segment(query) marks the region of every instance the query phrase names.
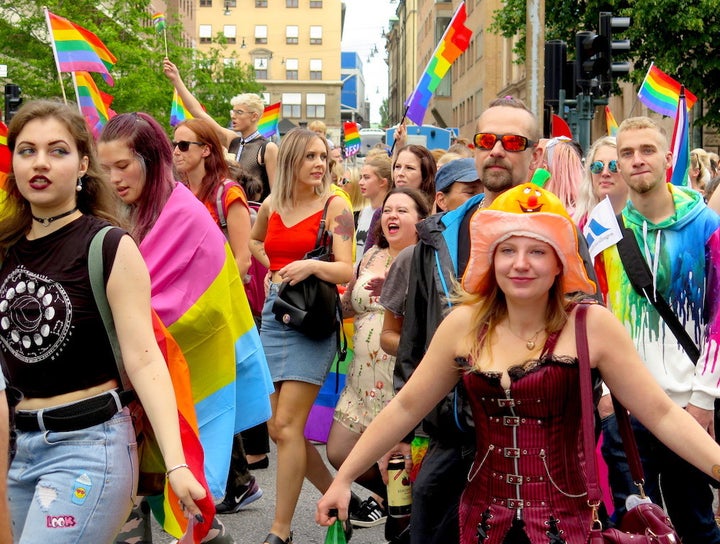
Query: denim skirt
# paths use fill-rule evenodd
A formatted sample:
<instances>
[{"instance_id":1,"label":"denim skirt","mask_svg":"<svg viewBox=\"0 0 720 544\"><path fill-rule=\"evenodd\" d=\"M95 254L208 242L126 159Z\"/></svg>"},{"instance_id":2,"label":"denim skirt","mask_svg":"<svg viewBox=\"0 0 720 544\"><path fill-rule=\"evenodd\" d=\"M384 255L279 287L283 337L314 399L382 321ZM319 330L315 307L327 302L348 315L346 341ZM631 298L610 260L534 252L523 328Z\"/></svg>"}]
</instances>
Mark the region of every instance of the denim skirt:
<instances>
[{"instance_id":1,"label":"denim skirt","mask_svg":"<svg viewBox=\"0 0 720 544\"><path fill-rule=\"evenodd\" d=\"M292 381L299 381L318 385L322 385L334 360L336 352L336 338L334 334L324 340L314 340L278 321L272 311L273 304L277 296L280 283L271 283L268 295L263 308L260 336L273 382Z\"/></svg>"}]
</instances>

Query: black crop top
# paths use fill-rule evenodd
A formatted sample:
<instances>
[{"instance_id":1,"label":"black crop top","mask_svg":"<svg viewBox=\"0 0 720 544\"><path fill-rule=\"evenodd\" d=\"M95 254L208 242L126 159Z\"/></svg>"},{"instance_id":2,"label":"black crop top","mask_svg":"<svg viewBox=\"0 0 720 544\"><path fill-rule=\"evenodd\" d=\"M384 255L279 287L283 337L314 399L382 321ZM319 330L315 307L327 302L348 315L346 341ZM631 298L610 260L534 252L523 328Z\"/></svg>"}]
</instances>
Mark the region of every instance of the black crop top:
<instances>
[{"instance_id":1,"label":"black crop top","mask_svg":"<svg viewBox=\"0 0 720 544\"><path fill-rule=\"evenodd\" d=\"M23 239L12 247L0 270L0 345L7 364L8 382L22 391L28 398L45 398L91 387L119 377L106 332L91 290L88 271L88 249L93 236L107 224L104 220L85 215L52 233L37 240ZM104 274L107 282L123 230L116 228L106 234L103 246Z\"/></svg>"}]
</instances>

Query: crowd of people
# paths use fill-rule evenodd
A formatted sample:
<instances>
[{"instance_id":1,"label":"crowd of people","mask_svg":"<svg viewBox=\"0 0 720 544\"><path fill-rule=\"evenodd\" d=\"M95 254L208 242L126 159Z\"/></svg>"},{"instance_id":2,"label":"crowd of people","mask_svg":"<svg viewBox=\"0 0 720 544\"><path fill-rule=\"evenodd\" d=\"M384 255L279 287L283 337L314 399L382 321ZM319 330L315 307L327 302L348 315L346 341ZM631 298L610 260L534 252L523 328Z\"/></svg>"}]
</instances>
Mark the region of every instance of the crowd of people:
<instances>
[{"instance_id":1,"label":"crowd of people","mask_svg":"<svg viewBox=\"0 0 720 544\"><path fill-rule=\"evenodd\" d=\"M720 470L720 448L715 441L715 402L720 396L720 274L720 208L718 155L693 149L686 187L665 183L672 157L666 132L648 116L625 119L614 137L600 137L586 153L568 138L543 138L536 116L518 98L496 98L479 117L472 142L459 140L445 151L406 142L406 127L398 125L393 150L379 145L357 166L348 166L320 123L289 131L276 146L256 131L264 106L256 94L233 97L229 129L207 115L167 58L163 71L194 117L168 131L147 113L123 113L112 118L95 142L78 110L54 100L27 102L9 124L8 145L13 157L0 218L0 542L149 542L149 514L171 493L197 542L224 544L236 541L220 520L264 496L252 472L269 467L270 438L276 445L274 516L263 544L291 544L293 519L305 478L321 493L315 520L325 526L340 518L348 539L353 529L386 524L385 539L394 544L585 543L598 513L587 504L586 462L607 464L609 498L602 522L619 527L636 494L613 409L613 396L629 411L645 475L643 493L665 508L684 544L720 543L720 523L712 506ZM327 462L304 431L313 406L339 352L336 336L310 337L273 311L283 289L312 277L343 287L338 320L352 319L354 353L327 438ZM584 233L601 203L609 203L626 240L635 242L651 280L641 291L619 242L590 253ZM577 439L581 434L579 314L585 318L601 455L587 460ZM138 498L139 451L134 407L141 404L152 428L168 487ZM411 516L403 527L388 521L387 468L390 455L400 453L413 477ZM205 455L198 463L183 437L185 401L177 396L177 380L185 380L192 393L191 416ZM111 316L106 316L92 279L93 241L102 232L102 286ZM166 330L185 365L182 377L158 341L158 330ZM324 228L329 234L332 259L306 259ZM426 453L411 446L419 436L428 444ZM368 491L366 499L351 492L352 483Z\"/></svg>"}]
</instances>

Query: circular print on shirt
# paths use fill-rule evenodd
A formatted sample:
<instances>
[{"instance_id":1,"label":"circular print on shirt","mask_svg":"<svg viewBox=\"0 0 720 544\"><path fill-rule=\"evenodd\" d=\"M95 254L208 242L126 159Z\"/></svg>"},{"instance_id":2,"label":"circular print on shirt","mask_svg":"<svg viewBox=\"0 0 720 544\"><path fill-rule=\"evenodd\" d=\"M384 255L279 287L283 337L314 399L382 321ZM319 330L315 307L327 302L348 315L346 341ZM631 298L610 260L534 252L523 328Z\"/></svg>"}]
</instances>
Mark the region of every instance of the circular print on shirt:
<instances>
[{"instance_id":1,"label":"circular print on shirt","mask_svg":"<svg viewBox=\"0 0 720 544\"><path fill-rule=\"evenodd\" d=\"M72 307L68 296L62 285L41 275L29 271L19 266L5 279L0 289L0 339L13 356L24 363L35 363L54 356L67 340L72 318Z\"/></svg>"}]
</instances>

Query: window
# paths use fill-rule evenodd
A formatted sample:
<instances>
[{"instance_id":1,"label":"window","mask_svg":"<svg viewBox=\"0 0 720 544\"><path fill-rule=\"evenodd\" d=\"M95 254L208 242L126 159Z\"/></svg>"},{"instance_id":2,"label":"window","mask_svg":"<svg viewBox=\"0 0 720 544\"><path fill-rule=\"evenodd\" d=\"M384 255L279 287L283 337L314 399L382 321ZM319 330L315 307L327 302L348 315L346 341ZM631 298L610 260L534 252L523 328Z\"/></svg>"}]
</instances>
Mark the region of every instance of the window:
<instances>
[{"instance_id":1,"label":"window","mask_svg":"<svg viewBox=\"0 0 720 544\"><path fill-rule=\"evenodd\" d=\"M299 32L299 27L294 25L289 25L291 26L286 26L286 44L298 44Z\"/></svg>"},{"instance_id":2,"label":"window","mask_svg":"<svg viewBox=\"0 0 720 544\"><path fill-rule=\"evenodd\" d=\"M206 43L212 43L212 25L202 24L199 27L198 37L201 44Z\"/></svg>"},{"instance_id":3,"label":"window","mask_svg":"<svg viewBox=\"0 0 720 544\"><path fill-rule=\"evenodd\" d=\"M200 0L199 3L199 7L212 7L212 0Z\"/></svg>"},{"instance_id":4,"label":"window","mask_svg":"<svg viewBox=\"0 0 720 544\"><path fill-rule=\"evenodd\" d=\"M322 0L310 0L309 7L312 8L321 8L323 7L323 3Z\"/></svg>"},{"instance_id":5,"label":"window","mask_svg":"<svg viewBox=\"0 0 720 544\"><path fill-rule=\"evenodd\" d=\"M325 93L307 93L306 98L306 118L325 118Z\"/></svg>"},{"instance_id":6,"label":"window","mask_svg":"<svg viewBox=\"0 0 720 544\"><path fill-rule=\"evenodd\" d=\"M235 0L223 0L223 4L225 9L230 8L236 8L237 6L237 1Z\"/></svg>"},{"instance_id":7,"label":"window","mask_svg":"<svg viewBox=\"0 0 720 544\"><path fill-rule=\"evenodd\" d=\"M254 33L255 40L255 44L267 44L267 25L256 25L255 28L255 35Z\"/></svg>"},{"instance_id":8,"label":"window","mask_svg":"<svg viewBox=\"0 0 720 544\"><path fill-rule=\"evenodd\" d=\"M271 97L270 93L266 92L262 92L261 95L265 106L269 105L271 102Z\"/></svg>"},{"instance_id":9,"label":"window","mask_svg":"<svg viewBox=\"0 0 720 544\"><path fill-rule=\"evenodd\" d=\"M310 77L311 80L322 80L322 59L310 59L309 63Z\"/></svg>"},{"instance_id":10,"label":"window","mask_svg":"<svg viewBox=\"0 0 720 544\"><path fill-rule=\"evenodd\" d=\"M290 117L295 118L301 118L301 93L282 93L282 116L286 118Z\"/></svg>"},{"instance_id":11,"label":"window","mask_svg":"<svg viewBox=\"0 0 720 544\"><path fill-rule=\"evenodd\" d=\"M236 44L236 25L224 25L223 32L225 38L228 44Z\"/></svg>"},{"instance_id":12,"label":"window","mask_svg":"<svg viewBox=\"0 0 720 544\"><path fill-rule=\"evenodd\" d=\"M286 0L286 7L289 8L296 8L300 7L297 5L299 4L298 0Z\"/></svg>"},{"instance_id":13,"label":"window","mask_svg":"<svg viewBox=\"0 0 720 544\"><path fill-rule=\"evenodd\" d=\"M298 68L299 64L298 59L285 59L286 80L298 80Z\"/></svg>"},{"instance_id":14,"label":"window","mask_svg":"<svg viewBox=\"0 0 720 544\"><path fill-rule=\"evenodd\" d=\"M258 8L267 8L268 6L268 4L267 0L255 0L255 7Z\"/></svg>"},{"instance_id":15,"label":"window","mask_svg":"<svg viewBox=\"0 0 720 544\"><path fill-rule=\"evenodd\" d=\"M310 44L315 45L322 45L322 26L310 26Z\"/></svg>"},{"instance_id":16,"label":"window","mask_svg":"<svg viewBox=\"0 0 720 544\"><path fill-rule=\"evenodd\" d=\"M269 60L264 57L259 58L255 58L254 61L255 74L257 79L268 79L268 70Z\"/></svg>"}]
</instances>

